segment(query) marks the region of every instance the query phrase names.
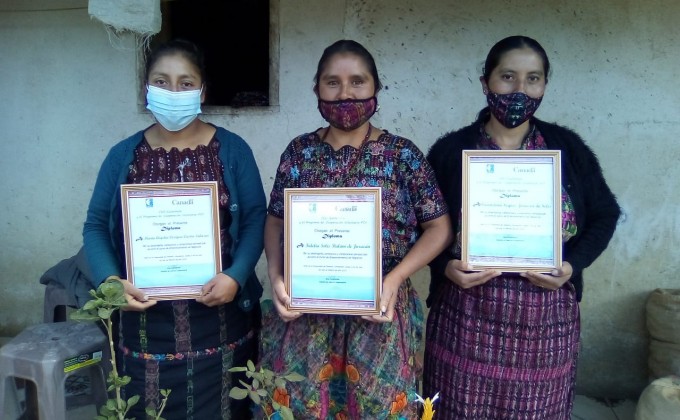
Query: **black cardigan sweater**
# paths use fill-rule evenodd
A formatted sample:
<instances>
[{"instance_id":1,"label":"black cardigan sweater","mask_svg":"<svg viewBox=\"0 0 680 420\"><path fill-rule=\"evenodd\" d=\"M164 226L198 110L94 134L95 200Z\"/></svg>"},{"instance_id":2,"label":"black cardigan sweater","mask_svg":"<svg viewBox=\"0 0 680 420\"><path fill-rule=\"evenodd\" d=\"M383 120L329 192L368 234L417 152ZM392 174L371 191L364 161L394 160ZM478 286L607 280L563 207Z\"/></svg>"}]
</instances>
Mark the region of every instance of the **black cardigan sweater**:
<instances>
[{"instance_id":1,"label":"black cardigan sweater","mask_svg":"<svg viewBox=\"0 0 680 420\"><path fill-rule=\"evenodd\" d=\"M575 287L578 301L582 298L583 284L582 271L593 263L606 248L614 232L621 211L615 197L606 183L596 156L578 135L569 129L533 118L531 122L535 125L544 138L548 149L561 150L562 182L574 205L577 229L576 235L563 245L563 260L569 262L574 269L570 280ZM468 149L476 149L481 126L488 118L488 113L482 111L480 119L471 125L443 136L430 148L427 158L434 170L438 182L449 207L453 228L457 230L462 204L462 151ZM445 277L444 272L447 262L454 257L449 248L430 263L431 279L427 305L431 307L433 299L443 282L451 281Z\"/></svg>"}]
</instances>

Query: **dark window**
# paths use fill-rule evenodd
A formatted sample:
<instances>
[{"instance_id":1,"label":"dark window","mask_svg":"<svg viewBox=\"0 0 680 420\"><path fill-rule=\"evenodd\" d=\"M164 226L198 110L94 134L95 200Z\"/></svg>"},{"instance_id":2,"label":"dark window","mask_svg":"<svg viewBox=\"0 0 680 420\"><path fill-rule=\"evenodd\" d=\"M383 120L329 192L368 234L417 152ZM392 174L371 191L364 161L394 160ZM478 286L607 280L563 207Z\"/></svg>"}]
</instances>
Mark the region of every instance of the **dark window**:
<instances>
[{"instance_id":1,"label":"dark window","mask_svg":"<svg viewBox=\"0 0 680 420\"><path fill-rule=\"evenodd\" d=\"M152 38L151 47L170 39L179 38L187 39L197 44L204 51L205 59L207 88L205 105L238 107L251 106L270 106L270 0L176 0L161 2L161 9L163 22L161 32Z\"/></svg>"}]
</instances>

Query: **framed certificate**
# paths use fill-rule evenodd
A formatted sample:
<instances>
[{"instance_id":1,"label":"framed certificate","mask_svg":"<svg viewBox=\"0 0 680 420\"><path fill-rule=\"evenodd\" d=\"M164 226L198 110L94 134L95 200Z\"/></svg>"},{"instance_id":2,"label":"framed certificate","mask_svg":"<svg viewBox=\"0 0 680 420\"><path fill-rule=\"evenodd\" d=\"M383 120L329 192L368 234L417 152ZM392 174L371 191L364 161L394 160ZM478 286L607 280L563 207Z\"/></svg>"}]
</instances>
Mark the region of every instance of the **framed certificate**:
<instances>
[{"instance_id":1,"label":"framed certificate","mask_svg":"<svg viewBox=\"0 0 680 420\"><path fill-rule=\"evenodd\" d=\"M463 261L467 261L476 270L495 269L507 272L519 272L530 271L548 272L562 265L561 217L561 178L560 151L550 150L527 151L523 150L510 151L500 150L463 150L463 182L461 248Z\"/></svg>"},{"instance_id":2,"label":"framed certificate","mask_svg":"<svg viewBox=\"0 0 680 420\"><path fill-rule=\"evenodd\" d=\"M221 271L221 255L217 190L217 181L205 182L160 183L152 184L127 184L121 186L121 194L126 262L128 280L151 297L158 300L183 299L197 297L203 285Z\"/></svg>"},{"instance_id":3,"label":"framed certificate","mask_svg":"<svg viewBox=\"0 0 680 420\"><path fill-rule=\"evenodd\" d=\"M362 188L290 188L284 190L284 278L287 291L291 299L288 309L301 312L354 315L372 315L380 313L380 297L382 286L381 187Z\"/></svg>"}]
</instances>

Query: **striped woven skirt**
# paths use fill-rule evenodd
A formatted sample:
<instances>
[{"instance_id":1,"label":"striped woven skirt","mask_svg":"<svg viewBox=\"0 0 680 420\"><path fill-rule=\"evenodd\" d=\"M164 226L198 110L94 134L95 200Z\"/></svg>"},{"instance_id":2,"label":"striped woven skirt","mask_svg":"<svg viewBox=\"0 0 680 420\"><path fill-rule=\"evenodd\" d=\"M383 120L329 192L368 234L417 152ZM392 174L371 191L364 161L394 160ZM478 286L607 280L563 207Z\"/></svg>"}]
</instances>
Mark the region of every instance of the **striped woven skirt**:
<instances>
[{"instance_id":1,"label":"striped woven skirt","mask_svg":"<svg viewBox=\"0 0 680 420\"><path fill-rule=\"evenodd\" d=\"M441 395L435 406L438 419L532 419L569 420L572 412L580 330L579 308L574 289L570 282L555 292L541 288L518 276L501 276L484 285L464 290L449 281L443 286L429 313L427 325L423 391L425 396Z\"/></svg>"},{"instance_id":2,"label":"striped woven skirt","mask_svg":"<svg viewBox=\"0 0 680 420\"><path fill-rule=\"evenodd\" d=\"M245 366L248 360L256 361L258 357L258 338L261 318L259 305L249 312L242 312L235 301L210 308L192 300L160 301L145 312L126 311L121 313L121 335L119 347L119 363L122 373L131 377L131 381L124 389L125 399L137 394L141 399L128 414L126 418L146 419L145 407L149 406L158 409L162 400L161 390L168 389L172 390L161 417L170 420L242 420L251 418L249 400L235 400L228 397L232 386L240 386L239 380L247 380L244 373L232 373L227 370L235 366Z\"/></svg>"}]
</instances>

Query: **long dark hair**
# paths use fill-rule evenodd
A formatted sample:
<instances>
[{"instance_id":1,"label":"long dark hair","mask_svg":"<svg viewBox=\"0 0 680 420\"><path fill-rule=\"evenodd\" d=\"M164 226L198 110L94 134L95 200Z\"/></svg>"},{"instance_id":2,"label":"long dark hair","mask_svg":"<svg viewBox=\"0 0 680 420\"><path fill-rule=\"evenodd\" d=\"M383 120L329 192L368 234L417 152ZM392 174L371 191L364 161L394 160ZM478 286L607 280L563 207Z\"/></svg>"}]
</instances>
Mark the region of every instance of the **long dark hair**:
<instances>
[{"instance_id":1,"label":"long dark hair","mask_svg":"<svg viewBox=\"0 0 680 420\"><path fill-rule=\"evenodd\" d=\"M366 48L358 42L351 40L339 40L327 47L324 51L318 63L317 70L314 79L314 91L318 93L318 87L321 75L331 57L337 54L350 53L360 57L365 63L374 80L375 88L375 94L382 88L374 58Z\"/></svg>"},{"instance_id":2,"label":"long dark hair","mask_svg":"<svg viewBox=\"0 0 680 420\"><path fill-rule=\"evenodd\" d=\"M525 48L530 48L542 58L543 63L543 67L546 83L547 83L550 70L550 62L546 52L542 46L535 40L527 36L515 35L503 39L499 41L492 47L487 56L483 70L483 78L487 83L491 73L498 65L503 55L511 50Z\"/></svg>"},{"instance_id":3,"label":"long dark hair","mask_svg":"<svg viewBox=\"0 0 680 420\"><path fill-rule=\"evenodd\" d=\"M148 80L150 69L155 65L157 61L163 57L177 54L182 56L195 66L199 71L202 82L205 83L206 79L204 56L201 50L193 42L183 39L174 39L160 45L151 52L146 58L145 73L145 82Z\"/></svg>"}]
</instances>

